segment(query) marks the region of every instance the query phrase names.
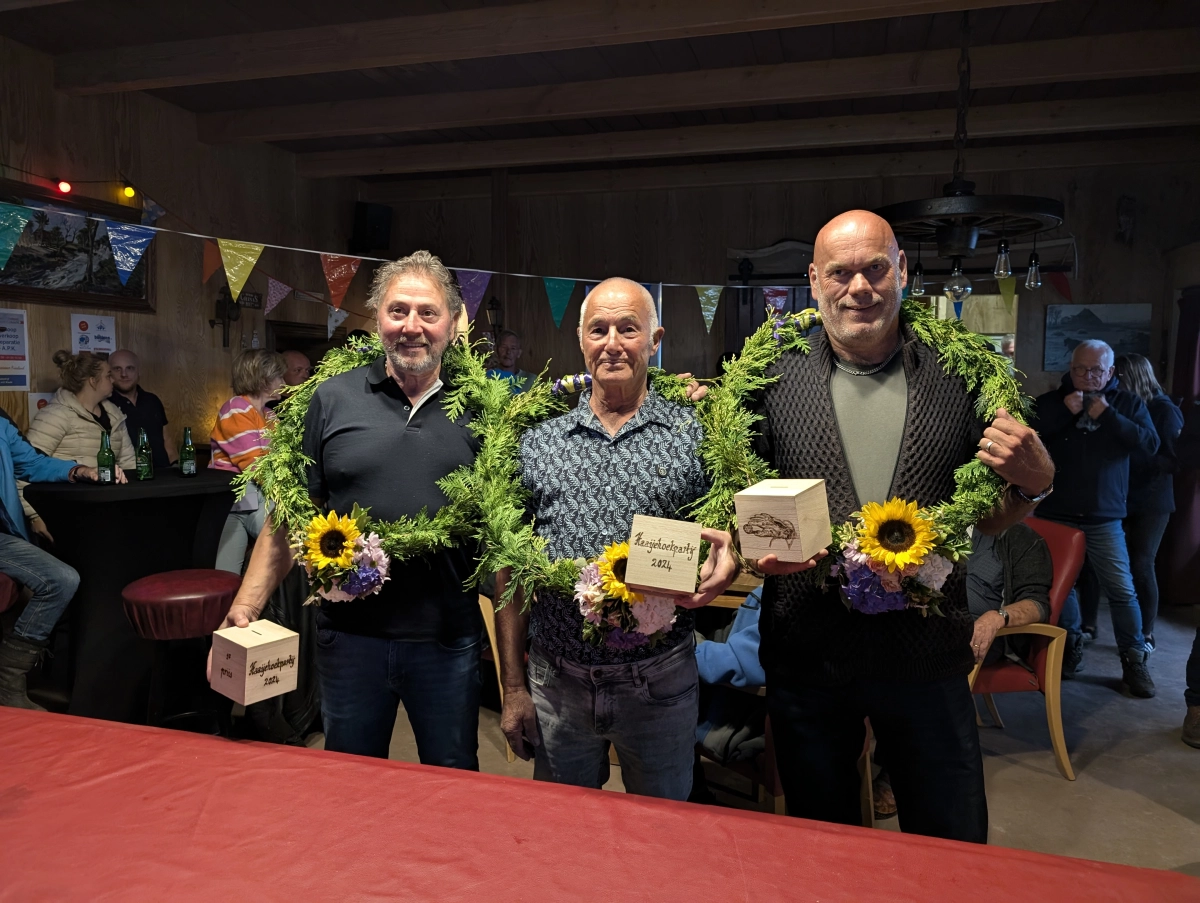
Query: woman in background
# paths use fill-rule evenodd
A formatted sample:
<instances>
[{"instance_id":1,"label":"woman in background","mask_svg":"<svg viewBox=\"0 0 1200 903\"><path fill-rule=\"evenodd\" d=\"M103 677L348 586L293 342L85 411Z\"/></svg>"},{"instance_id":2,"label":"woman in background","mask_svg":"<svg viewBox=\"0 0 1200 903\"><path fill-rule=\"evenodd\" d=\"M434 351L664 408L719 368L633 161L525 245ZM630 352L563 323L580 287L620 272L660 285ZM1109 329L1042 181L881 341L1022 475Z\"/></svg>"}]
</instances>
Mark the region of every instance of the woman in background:
<instances>
[{"instance_id":1,"label":"woman in background","mask_svg":"<svg viewBox=\"0 0 1200 903\"><path fill-rule=\"evenodd\" d=\"M251 350L240 353L234 361L232 372L233 397L222 406L211 434L212 456L209 468L238 473L246 471L267 451L267 404L279 398L287 366L283 355L265 350ZM266 507L261 495L253 483L248 483L244 497L235 503L228 517L219 542L216 569L241 574L247 546L257 538L264 524Z\"/></svg>"},{"instance_id":2,"label":"woman in background","mask_svg":"<svg viewBox=\"0 0 1200 903\"><path fill-rule=\"evenodd\" d=\"M28 429L26 439L38 450L54 458L71 461L90 467L96 467L103 433L108 431L116 465L114 479L119 483L127 482L123 471L136 469L134 447L125 426L125 415L108 399L114 387L108 361L86 351L74 356L64 349L54 353L53 360L60 370L60 386L53 400L39 411ZM22 491L22 503L32 531L47 540L53 541L42 519L24 499Z\"/></svg>"},{"instance_id":3,"label":"woman in background","mask_svg":"<svg viewBox=\"0 0 1200 903\"><path fill-rule=\"evenodd\" d=\"M1177 465L1175 445L1183 425L1182 411L1163 392L1156 379L1150 362L1139 354L1128 354L1116 358L1116 369L1122 388L1139 396L1146 404L1160 440L1159 450L1153 455L1135 451L1130 459L1130 478L1124 527L1130 559L1131 572L1142 614L1143 631L1148 651L1154 650L1153 631L1159 603L1159 592L1155 567L1155 559L1170 516L1175 509L1173 481L1172 475Z\"/></svg>"}]
</instances>

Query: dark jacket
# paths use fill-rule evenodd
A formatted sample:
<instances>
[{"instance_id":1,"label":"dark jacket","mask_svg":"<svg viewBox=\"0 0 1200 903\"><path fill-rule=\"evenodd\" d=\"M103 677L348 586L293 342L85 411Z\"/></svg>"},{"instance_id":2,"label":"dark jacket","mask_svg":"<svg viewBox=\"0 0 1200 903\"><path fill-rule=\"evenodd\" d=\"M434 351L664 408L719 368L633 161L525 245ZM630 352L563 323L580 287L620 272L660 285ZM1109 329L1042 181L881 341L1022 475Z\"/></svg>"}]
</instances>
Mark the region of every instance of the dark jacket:
<instances>
[{"instance_id":1,"label":"dark jacket","mask_svg":"<svg viewBox=\"0 0 1200 903\"><path fill-rule=\"evenodd\" d=\"M1119 380L1114 375L1103 391L1109 406L1090 430L1084 428L1086 409L1076 416L1071 413L1063 399L1075 390L1069 373L1064 375L1061 387L1037 397L1035 425L1056 467L1054 492L1040 506L1038 514L1049 518L1084 519L1095 521L1122 519L1126 516L1126 501L1129 489L1129 457L1138 450L1152 455L1157 451L1159 442L1149 412L1140 398L1119 388Z\"/></svg>"},{"instance_id":2,"label":"dark jacket","mask_svg":"<svg viewBox=\"0 0 1200 903\"><path fill-rule=\"evenodd\" d=\"M1127 504L1127 515L1154 514L1169 514L1175 510L1173 475L1178 465L1176 443L1183 426L1183 415L1179 407L1164 394L1159 393L1146 404L1160 442L1159 450L1152 454L1139 449L1131 455L1129 492Z\"/></svg>"}]
</instances>

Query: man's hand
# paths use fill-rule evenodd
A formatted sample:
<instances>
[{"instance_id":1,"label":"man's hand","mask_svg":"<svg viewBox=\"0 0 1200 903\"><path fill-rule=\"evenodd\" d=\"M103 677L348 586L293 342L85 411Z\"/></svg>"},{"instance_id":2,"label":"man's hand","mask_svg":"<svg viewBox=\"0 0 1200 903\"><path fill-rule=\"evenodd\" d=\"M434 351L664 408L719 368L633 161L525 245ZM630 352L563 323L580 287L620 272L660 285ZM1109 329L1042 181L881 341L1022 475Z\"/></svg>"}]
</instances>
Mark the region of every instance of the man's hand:
<instances>
[{"instance_id":1,"label":"man's hand","mask_svg":"<svg viewBox=\"0 0 1200 903\"><path fill-rule=\"evenodd\" d=\"M975 620L971 642L974 660L977 664L982 663L999 630L1004 627L1004 617L996 611L987 611Z\"/></svg>"},{"instance_id":2,"label":"man's hand","mask_svg":"<svg viewBox=\"0 0 1200 903\"><path fill-rule=\"evenodd\" d=\"M701 569L699 585L695 594L677 599L677 603L680 607L692 609L705 606L727 589L737 575L738 565L732 550L732 537L728 532L705 528L701 532L701 538L711 544L708 557Z\"/></svg>"},{"instance_id":3,"label":"man's hand","mask_svg":"<svg viewBox=\"0 0 1200 903\"><path fill-rule=\"evenodd\" d=\"M799 562L781 562L774 553L765 556L752 563L755 569L770 576L784 576L806 571L816 566L820 560L828 556L828 549L823 549L807 561Z\"/></svg>"},{"instance_id":4,"label":"man's hand","mask_svg":"<svg viewBox=\"0 0 1200 903\"><path fill-rule=\"evenodd\" d=\"M44 520L39 516L31 519L29 526L31 531L38 537L42 539L50 545L54 545L54 539L47 527Z\"/></svg>"},{"instance_id":5,"label":"man's hand","mask_svg":"<svg viewBox=\"0 0 1200 903\"><path fill-rule=\"evenodd\" d=\"M979 443L980 449L976 456L1007 482L1017 487L1028 497L1039 495L1050 486L1054 477L1054 464L1037 434L1033 429L1018 422L1005 409L999 408L990 427L986 428Z\"/></svg>"},{"instance_id":6,"label":"man's hand","mask_svg":"<svg viewBox=\"0 0 1200 903\"><path fill-rule=\"evenodd\" d=\"M128 482L125 474L119 465L114 465L114 480L116 484L125 484Z\"/></svg>"},{"instance_id":7,"label":"man's hand","mask_svg":"<svg viewBox=\"0 0 1200 903\"><path fill-rule=\"evenodd\" d=\"M1097 393L1092 399L1087 409L1089 417L1093 420L1097 420L1109 407L1106 397L1101 393Z\"/></svg>"},{"instance_id":8,"label":"man's hand","mask_svg":"<svg viewBox=\"0 0 1200 903\"><path fill-rule=\"evenodd\" d=\"M1083 409L1083 393L1080 391L1075 391L1067 394L1064 398L1064 404L1070 410L1073 415L1078 415Z\"/></svg>"},{"instance_id":9,"label":"man's hand","mask_svg":"<svg viewBox=\"0 0 1200 903\"><path fill-rule=\"evenodd\" d=\"M218 629L222 629L233 626L242 627L248 627L251 622L258 619L260 612L255 606L240 602L235 597L235 600L221 625ZM210 646L206 664L206 677L211 683L212 650Z\"/></svg>"},{"instance_id":10,"label":"man's hand","mask_svg":"<svg viewBox=\"0 0 1200 903\"><path fill-rule=\"evenodd\" d=\"M500 722L502 731L514 753L522 759L527 761L532 758L532 751L527 747L539 747L541 743L533 700L526 688L522 686L504 688L504 698Z\"/></svg>"},{"instance_id":11,"label":"man's hand","mask_svg":"<svg viewBox=\"0 0 1200 903\"><path fill-rule=\"evenodd\" d=\"M99 478L98 468L90 466L78 465L74 472L76 481L81 480L92 482L98 482Z\"/></svg>"},{"instance_id":12,"label":"man's hand","mask_svg":"<svg viewBox=\"0 0 1200 903\"><path fill-rule=\"evenodd\" d=\"M678 378L686 380L690 380L686 388L688 398L690 402L697 403L703 399L708 393L708 386L700 384L693 376L690 372L677 374Z\"/></svg>"}]
</instances>

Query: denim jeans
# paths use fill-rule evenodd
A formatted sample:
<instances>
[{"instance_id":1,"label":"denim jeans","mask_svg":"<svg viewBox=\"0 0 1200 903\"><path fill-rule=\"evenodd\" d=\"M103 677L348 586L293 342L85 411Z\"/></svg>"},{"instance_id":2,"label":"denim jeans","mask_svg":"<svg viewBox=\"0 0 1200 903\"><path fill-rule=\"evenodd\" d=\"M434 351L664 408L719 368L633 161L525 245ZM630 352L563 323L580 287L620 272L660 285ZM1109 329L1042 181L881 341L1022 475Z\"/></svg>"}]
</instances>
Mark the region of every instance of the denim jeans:
<instances>
[{"instance_id":1,"label":"denim jeans","mask_svg":"<svg viewBox=\"0 0 1200 903\"><path fill-rule=\"evenodd\" d=\"M21 537L0 532L0 572L33 591L32 597L14 625L14 634L32 642L45 642L76 592L80 581L79 575L74 569Z\"/></svg>"},{"instance_id":2,"label":"denim jeans","mask_svg":"<svg viewBox=\"0 0 1200 903\"><path fill-rule=\"evenodd\" d=\"M1097 523L1082 523L1065 518L1055 517L1049 519L1083 531L1086 539L1086 559L1092 570L1100 591L1108 598L1115 639L1120 653L1131 649L1143 650L1145 646L1142 630L1142 616L1130 569L1129 553L1121 520L1114 520ZM1078 593L1073 587L1064 604L1059 623L1073 639L1081 633L1082 624Z\"/></svg>"},{"instance_id":3,"label":"denim jeans","mask_svg":"<svg viewBox=\"0 0 1200 903\"><path fill-rule=\"evenodd\" d=\"M387 759L398 706L402 701L415 736L420 763L477 771L480 639L479 635L465 637L448 646L437 642L409 642L362 636L323 628L317 629L317 667L327 750Z\"/></svg>"},{"instance_id":4,"label":"denim jeans","mask_svg":"<svg viewBox=\"0 0 1200 903\"><path fill-rule=\"evenodd\" d=\"M988 820L982 760L973 702L965 674L934 681L910 683L865 679L840 687L767 684L767 701L778 766L789 815L843 824L861 825L860 780L857 766L865 741L865 718L869 717L881 758L885 757L903 832L980 843L987 842Z\"/></svg>"},{"instance_id":5,"label":"denim jeans","mask_svg":"<svg viewBox=\"0 0 1200 903\"><path fill-rule=\"evenodd\" d=\"M256 540L264 526L266 514L266 505L264 501L257 509L246 511L230 511L220 537L215 565L215 569L242 574L247 547Z\"/></svg>"},{"instance_id":6,"label":"denim jeans","mask_svg":"<svg viewBox=\"0 0 1200 903\"><path fill-rule=\"evenodd\" d=\"M693 642L689 640L660 655L634 664L585 666L560 657L549 658L534 648L529 657L528 675L542 742L536 749L534 779L592 788L601 788L608 778L610 744L616 748L627 793L684 801L691 791L698 706L698 675Z\"/></svg>"},{"instance_id":7,"label":"denim jeans","mask_svg":"<svg viewBox=\"0 0 1200 903\"><path fill-rule=\"evenodd\" d=\"M1167 513L1146 513L1127 517L1124 523L1131 573L1141 612L1143 634L1152 634L1159 606L1159 592L1155 566L1156 556L1171 515Z\"/></svg>"}]
</instances>

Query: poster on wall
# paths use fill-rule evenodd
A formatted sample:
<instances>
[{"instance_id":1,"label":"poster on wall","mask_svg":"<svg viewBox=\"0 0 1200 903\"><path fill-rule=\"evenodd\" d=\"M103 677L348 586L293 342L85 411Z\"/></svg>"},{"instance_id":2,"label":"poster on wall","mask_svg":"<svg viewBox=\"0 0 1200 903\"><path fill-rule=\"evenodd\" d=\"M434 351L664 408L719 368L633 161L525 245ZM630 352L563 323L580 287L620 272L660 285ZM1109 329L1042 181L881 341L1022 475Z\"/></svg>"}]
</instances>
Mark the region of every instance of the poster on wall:
<instances>
[{"instance_id":1,"label":"poster on wall","mask_svg":"<svg viewBox=\"0 0 1200 903\"><path fill-rule=\"evenodd\" d=\"M112 353L117 349L116 342L115 318L111 316L98 316L82 313L71 313L72 331L72 351L77 354L84 351L107 355Z\"/></svg>"},{"instance_id":2,"label":"poster on wall","mask_svg":"<svg viewBox=\"0 0 1200 903\"><path fill-rule=\"evenodd\" d=\"M29 422L32 423L39 411L54 399L56 393L37 393L31 392L28 396L28 404Z\"/></svg>"},{"instance_id":3,"label":"poster on wall","mask_svg":"<svg viewBox=\"0 0 1200 903\"><path fill-rule=\"evenodd\" d=\"M1070 366L1072 353L1076 345L1087 339L1098 339L1110 345L1117 356L1132 353L1150 356L1152 304L1100 304L1088 305L1068 304L1052 305L1046 307L1046 319L1043 370L1065 372Z\"/></svg>"},{"instance_id":4,"label":"poster on wall","mask_svg":"<svg viewBox=\"0 0 1200 903\"><path fill-rule=\"evenodd\" d=\"M25 390L29 388L29 371L26 311L17 309L0 309L0 389Z\"/></svg>"}]
</instances>

